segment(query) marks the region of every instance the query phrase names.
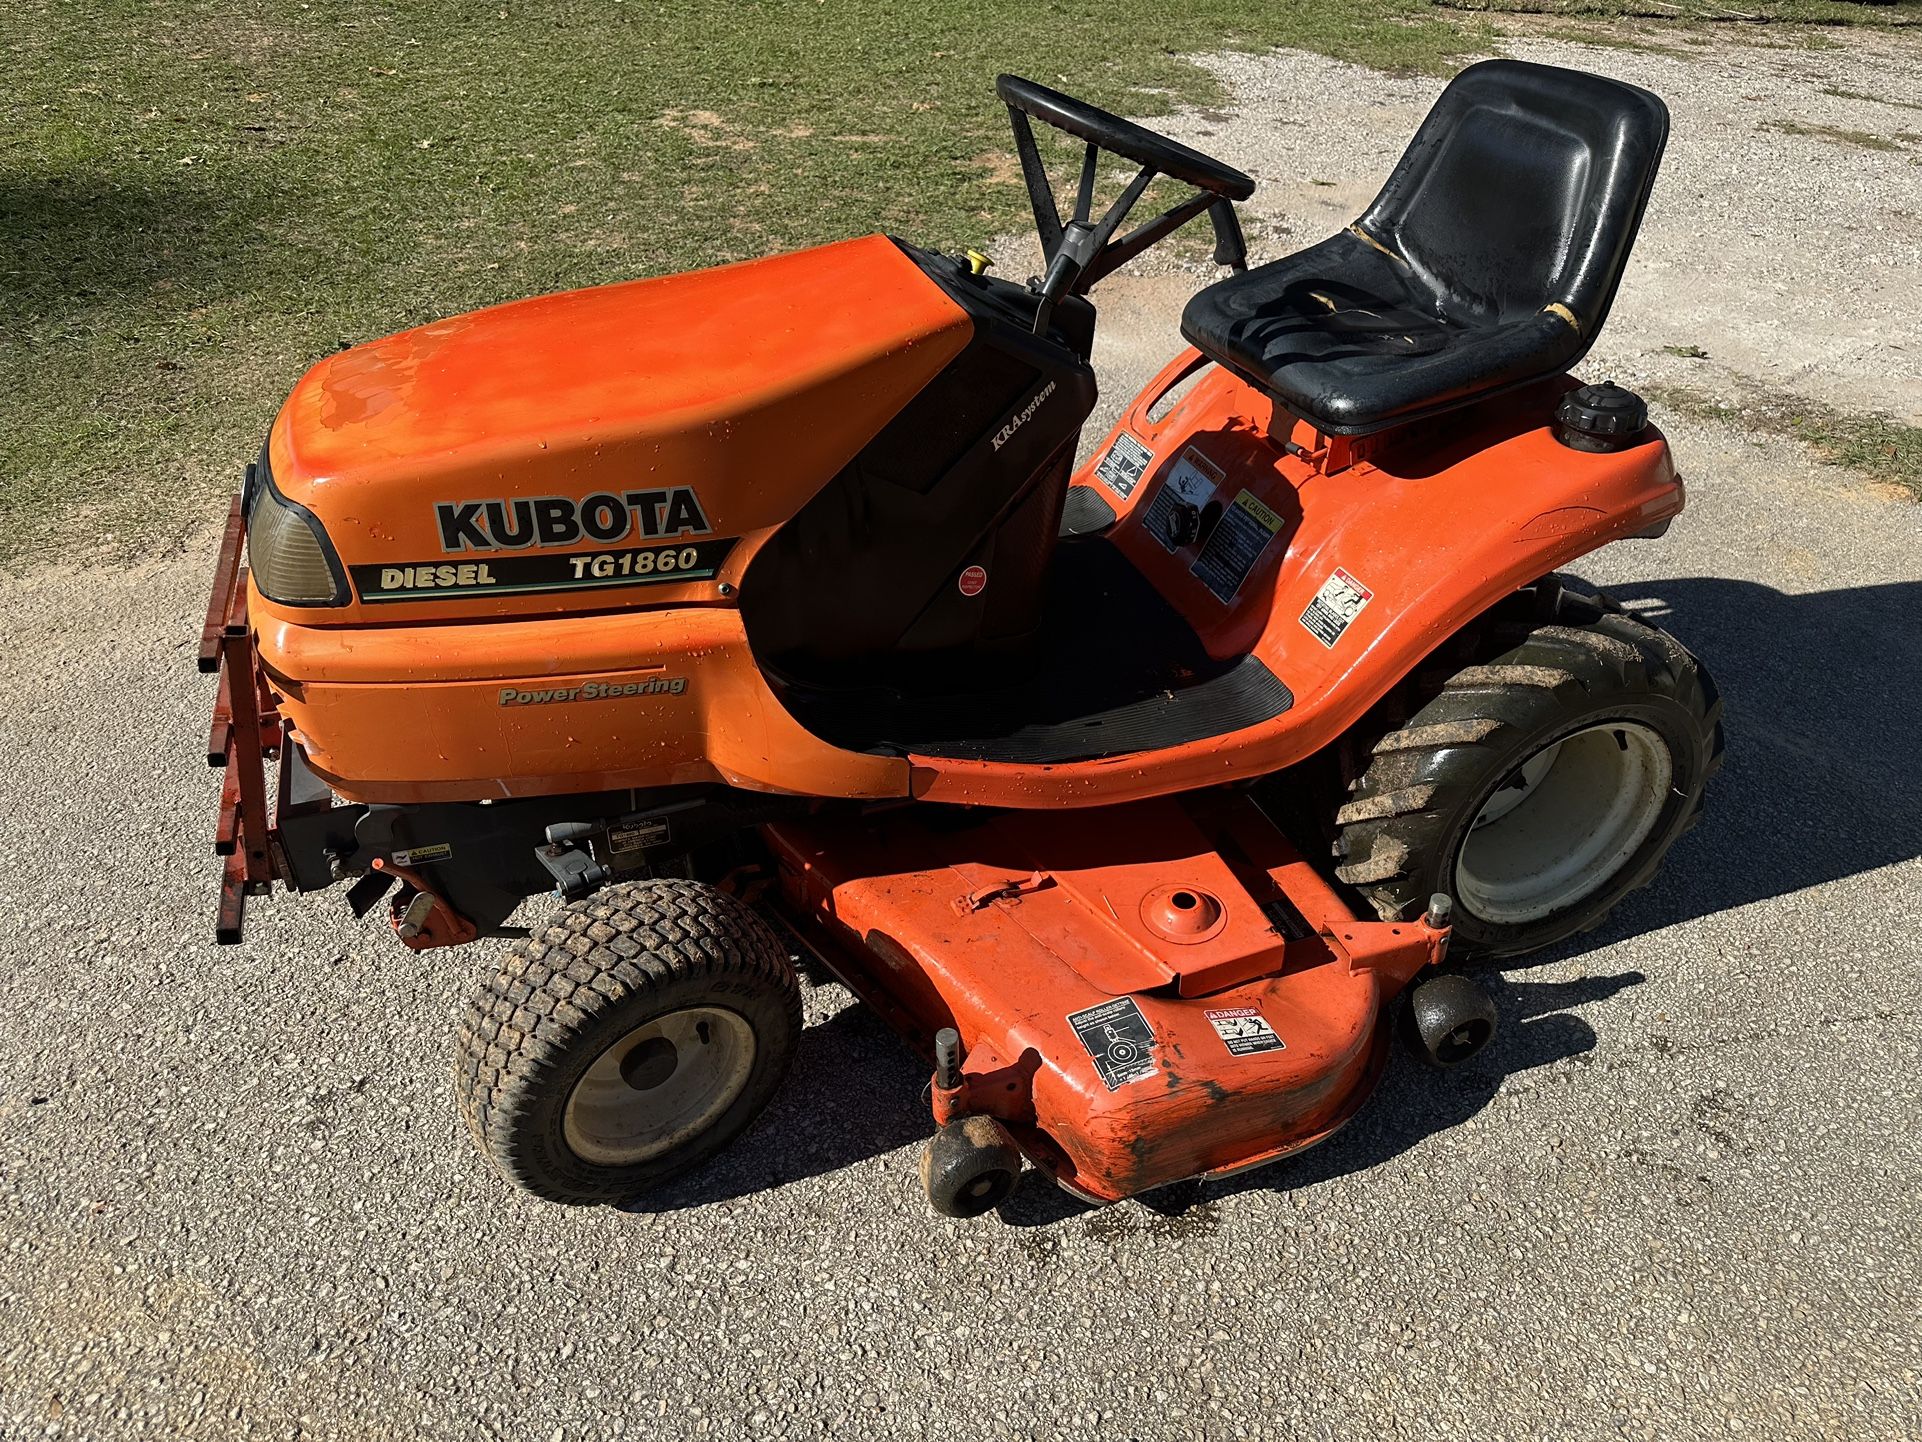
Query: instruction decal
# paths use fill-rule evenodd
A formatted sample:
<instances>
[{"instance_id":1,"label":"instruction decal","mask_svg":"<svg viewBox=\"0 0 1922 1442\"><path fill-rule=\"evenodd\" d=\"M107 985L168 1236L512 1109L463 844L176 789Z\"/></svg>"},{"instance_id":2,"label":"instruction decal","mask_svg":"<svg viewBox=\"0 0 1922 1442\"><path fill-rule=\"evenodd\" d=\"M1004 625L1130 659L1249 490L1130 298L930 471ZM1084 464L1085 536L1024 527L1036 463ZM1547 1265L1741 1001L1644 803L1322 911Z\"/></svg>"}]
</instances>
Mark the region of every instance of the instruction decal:
<instances>
[{"instance_id":1,"label":"instruction decal","mask_svg":"<svg viewBox=\"0 0 1922 1442\"><path fill-rule=\"evenodd\" d=\"M1242 1056L1285 1049L1285 1044L1255 1007L1231 1007L1206 1010L1205 1016L1231 1055Z\"/></svg>"},{"instance_id":2,"label":"instruction decal","mask_svg":"<svg viewBox=\"0 0 1922 1442\"><path fill-rule=\"evenodd\" d=\"M1184 450L1162 482L1148 509L1144 525L1170 553L1178 549L1173 523L1176 512L1185 505L1198 512L1209 503L1224 478L1222 470L1194 447Z\"/></svg>"},{"instance_id":3,"label":"instruction decal","mask_svg":"<svg viewBox=\"0 0 1922 1442\"><path fill-rule=\"evenodd\" d=\"M1190 572L1225 604L1231 602L1252 569L1285 524L1281 516L1247 490L1242 490L1216 523Z\"/></svg>"},{"instance_id":4,"label":"instruction decal","mask_svg":"<svg viewBox=\"0 0 1922 1442\"><path fill-rule=\"evenodd\" d=\"M1159 1070L1154 1057L1154 1034L1133 997L1120 997L1069 1015L1067 1019L1091 1057L1103 1083L1111 1093L1125 1085L1155 1076Z\"/></svg>"},{"instance_id":5,"label":"instruction decal","mask_svg":"<svg viewBox=\"0 0 1922 1442\"><path fill-rule=\"evenodd\" d=\"M616 854L627 853L666 843L672 839L670 822L664 818L655 818L624 825L611 826L609 830L609 849Z\"/></svg>"},{"instance_id":6,"label":"instruction decal","mask_svg":"<svg viewBox=\"0 0 1922 1442\"><path fill-rule=\"evenodd\" d=\"M1096 465L1094 475L1123 500L1129 498L1153 461L1153 453L1129 432L1121 431L1108 451Z\"/></svg>"},{"instance_id":7,"label":"instruction decal","mask_svg":"<svg viewBox=\"0 0 1922 1442\"><path fill-rule=\"evenodd\" d=\"M1375 594L1345 570L1337 568L1300 616L1300 623L1326 647L1332 648Z\"/></svg>"}]
</instances>

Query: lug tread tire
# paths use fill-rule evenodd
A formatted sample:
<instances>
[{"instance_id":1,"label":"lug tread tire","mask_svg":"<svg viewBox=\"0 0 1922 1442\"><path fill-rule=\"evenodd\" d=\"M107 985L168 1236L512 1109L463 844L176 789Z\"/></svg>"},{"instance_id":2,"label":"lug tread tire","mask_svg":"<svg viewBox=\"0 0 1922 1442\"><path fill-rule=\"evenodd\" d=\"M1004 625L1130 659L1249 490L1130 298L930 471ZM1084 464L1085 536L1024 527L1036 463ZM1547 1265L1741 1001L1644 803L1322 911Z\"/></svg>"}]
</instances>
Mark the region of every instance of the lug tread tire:
<instances>
[{"instance_id":1,"label":"lug tread tire","mask_svg":"<svg viewBox=\"0 0 1922 1442\"><path fill-rule=\"evenodd\" d=\"M1565 721L1574 730L1613 701L1658 712L1683 788L1622 872L1605 889L1535 923L1482 927L1458 905L1453 955L1507 956L1538 948L1596 924L1621 897L1649 882L1670 844L1699 821L1704 786L1721 764L1723 749L1720 696L1704 667L1673 636L1604 597L1569 591L1553 576L1498 609L1478 631L1479 653L1448 675L1415 682L1415 694L1392 699L1377 713L1375 741L1349 750L1347 797L1336 813L1336 878L1356 889L1383 920L1405 920L1420 913L1433 891L1453 892L1454 854L1487 789Z\"/></svg>"},{"instance_id":2,"label":"lug tread tire","mask_svg":"<svg viewBox=\"0 0 1922 1442\"><path fill-rule=\"evenodd\" d=\"M494 975L470 991L457 1026L456 1087L461 1114L478 1145L507 1179L544 1199L581 1204L621 1200L704 1161L746 1127L765 1105L787 1070L801 1026L800 993L786 950L768 925L737 899L700 882L668 878L618 883L564 907L505 952ZM563 1111L574 1084L608 1045L652 1016L696 1005L726 1005L745 1017L755 1034L755 1057L742 1094L711 1127L672 1152L631 1167L600 1166L575 1156L560 1133Z\"/></svg>"}]
</instances>

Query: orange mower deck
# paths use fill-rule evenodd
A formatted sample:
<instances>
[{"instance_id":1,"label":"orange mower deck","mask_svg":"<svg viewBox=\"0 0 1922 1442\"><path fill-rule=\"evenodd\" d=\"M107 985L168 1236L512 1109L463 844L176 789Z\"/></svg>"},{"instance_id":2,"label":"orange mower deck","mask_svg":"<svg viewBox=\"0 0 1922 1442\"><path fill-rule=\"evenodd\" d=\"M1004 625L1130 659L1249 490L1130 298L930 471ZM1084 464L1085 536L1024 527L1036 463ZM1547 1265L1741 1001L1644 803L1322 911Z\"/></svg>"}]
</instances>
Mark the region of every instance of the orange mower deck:
<instances>
[{"instance_id":1,"label":"orange mower deck","mask_svg":"<svg viewBox=\"0 0 1922 1442\"><path fill-rule=\"evenodd\" d=\"M1082 1198L1110 1202L1181 1179L1259 1165L1312 1145L1345 1124L1371 1092L1385 1053L1383 1011L1416 973L1442 960L1449 932L1426 919L1394 924L1358 920L1245 795L1202 793L1069 816L1003 814L945 830L895 812L835 823L784 823L769 828L783 914L828 966L908 1037L931 1038L951 1026L960 1040L959 1076L932 1091L936 1125L981 1115L1002 1124L1037 1168Z\"/></svg>"}]
</instances>

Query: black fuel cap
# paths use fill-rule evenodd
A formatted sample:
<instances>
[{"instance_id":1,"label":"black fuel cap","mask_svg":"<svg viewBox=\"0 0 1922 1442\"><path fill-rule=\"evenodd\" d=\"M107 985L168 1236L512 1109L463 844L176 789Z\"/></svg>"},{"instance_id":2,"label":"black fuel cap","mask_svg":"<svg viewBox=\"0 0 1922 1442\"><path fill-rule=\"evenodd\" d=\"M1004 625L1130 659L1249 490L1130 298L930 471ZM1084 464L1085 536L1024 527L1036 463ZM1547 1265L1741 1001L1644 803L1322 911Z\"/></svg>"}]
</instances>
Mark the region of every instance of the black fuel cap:
<instances>
[{"instance_id":1,"label":"black fuel cap","mask_svg":"<svg viewBox=\"0 0 1922 1442\"><path fill-rule=\"evenodd\" d=\"M1572 449L1593 452L1615 452L1634 445L1649 423L1647 405L1638 395L1609 381L1596 385L1584 385L1564 395L1556 411L1556 439Z\"/></svg>"}]
</instances>

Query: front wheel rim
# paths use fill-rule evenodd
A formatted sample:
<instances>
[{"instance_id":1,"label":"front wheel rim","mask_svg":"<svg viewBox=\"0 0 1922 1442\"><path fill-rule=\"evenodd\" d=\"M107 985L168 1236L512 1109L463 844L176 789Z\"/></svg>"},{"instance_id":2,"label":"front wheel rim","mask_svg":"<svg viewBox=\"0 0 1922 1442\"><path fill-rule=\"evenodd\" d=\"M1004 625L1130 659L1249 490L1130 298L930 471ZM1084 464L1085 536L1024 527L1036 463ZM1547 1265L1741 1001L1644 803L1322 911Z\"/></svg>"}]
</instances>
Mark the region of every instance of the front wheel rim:
<instances>
[{"instance_id":1,"label":"front wheel rim","mask_svg":"<svg viewBox=\"0 0 1922 1442\"><path fill-rule=\"evenodd\" d=\"M651 1161L694 1139L717 1121L746 1089L757 1049L754 1031L746 1019L729 1009L702 1006L670 1012L634 1028L605 1049L571 1090L564 1110L563 1131L568 1147L585 1162L606 1166L631 1166Z\"/></svg>"},{"instance_id":2,"label":"front wheel rim","mask_svg":"<svg viewBox=\"0 0 1922 1442\"><path fill-rule=\"evenodd\" d=\"M1656 828L1672 789L1675 767L1669 747L1657 732L1642 723L1616 720L1591 724L1542 746L1511 770L1483 803L1462 844L1455 869L1457 900L1480 920L1497 925L1522 925L1567 911L1609 889Z\"/></svg>"}]
</instances>

